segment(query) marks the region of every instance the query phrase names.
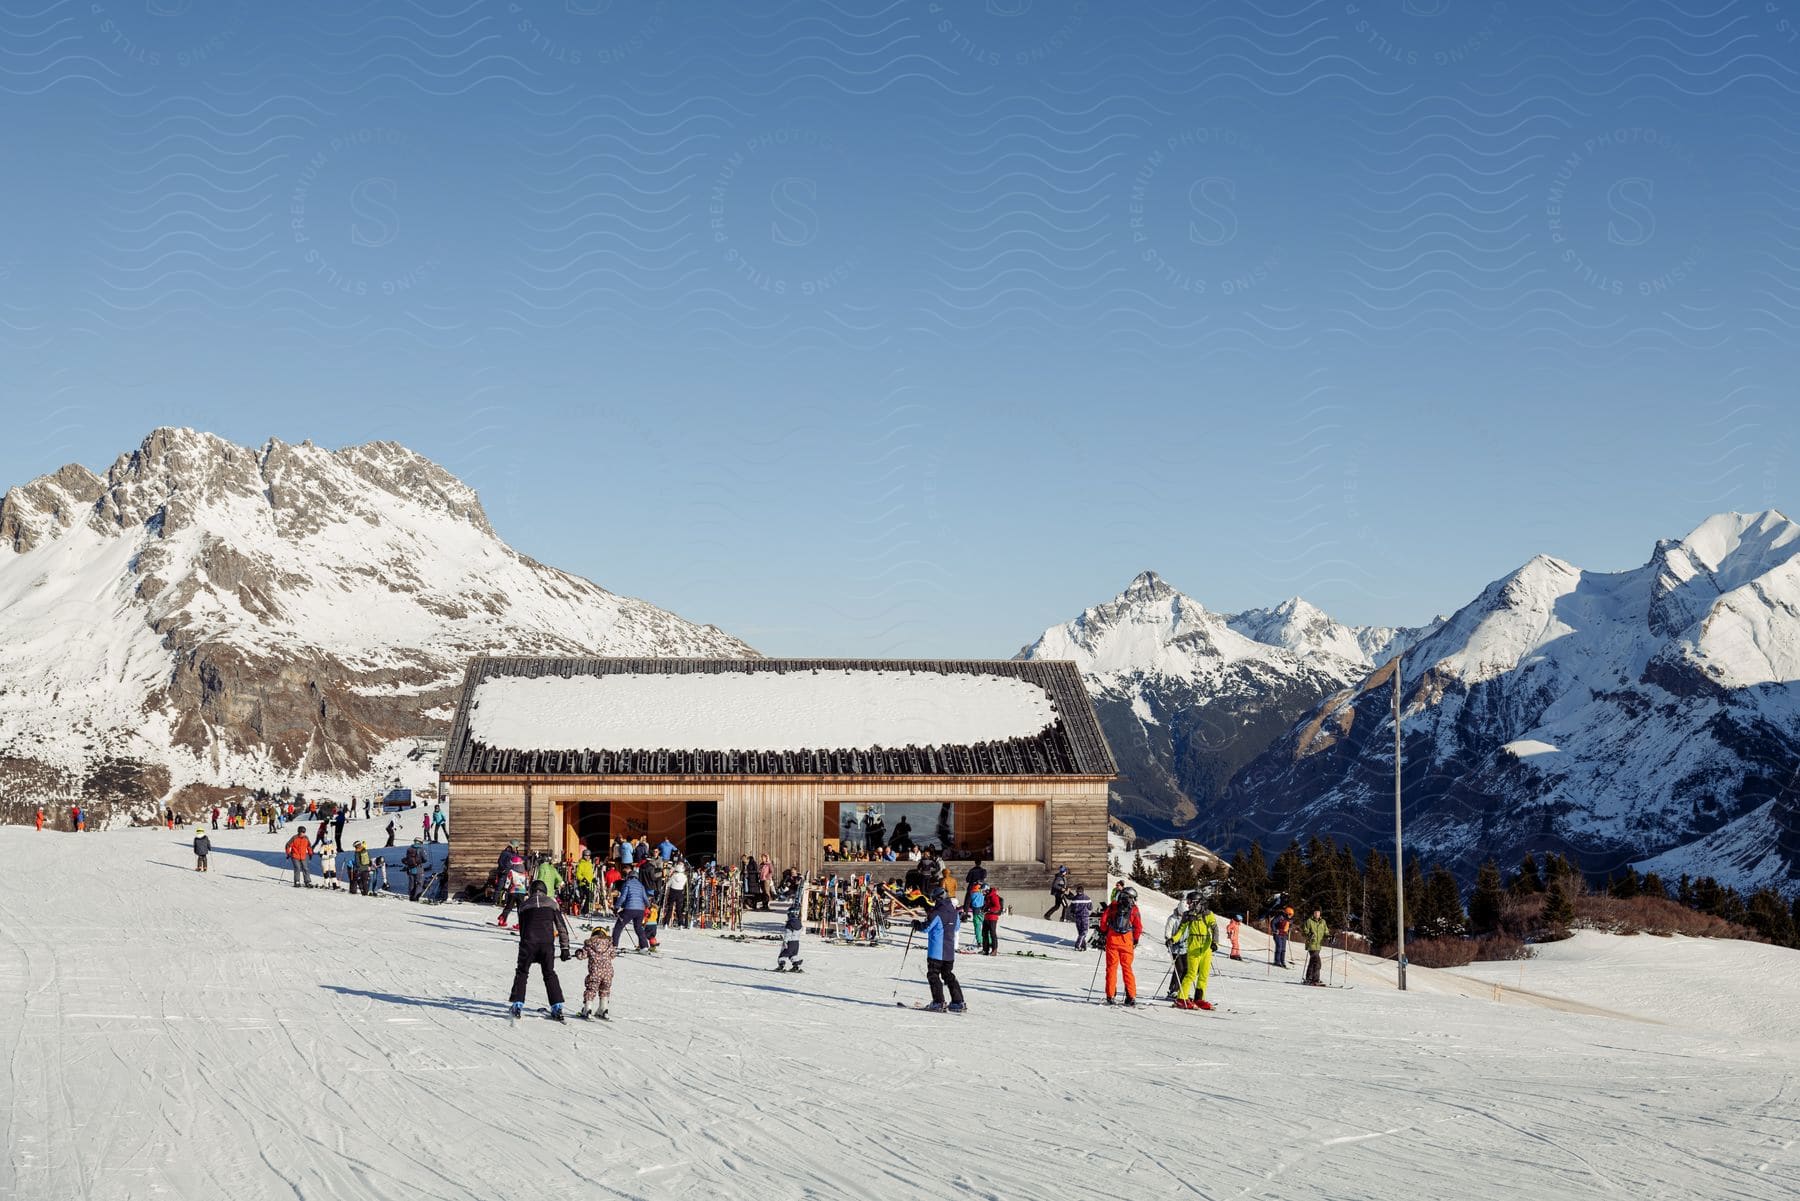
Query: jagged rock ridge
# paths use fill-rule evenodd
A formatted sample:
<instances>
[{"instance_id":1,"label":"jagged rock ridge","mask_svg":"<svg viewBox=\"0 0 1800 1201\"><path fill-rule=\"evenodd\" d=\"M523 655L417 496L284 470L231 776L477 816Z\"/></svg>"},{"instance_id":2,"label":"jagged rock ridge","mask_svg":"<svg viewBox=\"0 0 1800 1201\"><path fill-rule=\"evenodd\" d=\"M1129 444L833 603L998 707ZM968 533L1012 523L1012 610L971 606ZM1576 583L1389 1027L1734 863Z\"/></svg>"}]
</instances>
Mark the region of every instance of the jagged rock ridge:
<instances>
[{"instance_id":1,"label":"jagged rock ridge","mask_svg":"<svg viewBox=\"0 0 1800 1201\"><path fill-rule=\"evenodd\" d=\"M536 562L499 540L473 491L443 468L391 441L331 450L272 441L255 450L186 429L158 429L101 475L72 464L0 497L0 769L0 798L15 821L39 801L144 809L230 784L309 784L316 789L346 788L389 761L410 736L443 728L466 661L481 652L751 656L753 650L735 638Z\"/></svg>"}]
</instances>

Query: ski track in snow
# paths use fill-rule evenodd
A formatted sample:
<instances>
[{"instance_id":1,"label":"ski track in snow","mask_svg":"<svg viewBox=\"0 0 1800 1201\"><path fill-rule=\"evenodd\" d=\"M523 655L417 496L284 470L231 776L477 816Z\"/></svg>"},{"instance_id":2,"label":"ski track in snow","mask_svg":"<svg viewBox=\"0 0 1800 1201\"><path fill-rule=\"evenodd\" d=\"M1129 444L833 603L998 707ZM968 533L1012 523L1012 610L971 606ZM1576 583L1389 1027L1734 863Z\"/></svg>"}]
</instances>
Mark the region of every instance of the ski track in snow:
<instances>
[{"instance_id":1,"label":"ski track in snow","mask_svg":"<svg viewBox=\"0 0 1800 1201\"><path fill-rule=\"evenodd\" d=\"M1211 1015L1079 1005L1096 957L1069 950L1064 927L1016 916L1003 927L1003 948L1050 951L1057 959L959 957L973 1012L961 1019L894 1008L925 996L918 954L898 977L901 950L805 946L806 974L770 972L778 944L667 930L660 959L622 956L609 1024L502 1018L516 942L492 926L493 909L292 891L276 861L283 835L219 831L209 874L192 873L185 836L152 829L73 835L0 828L0 855L13 886L0 895L0 1046L7 1059L3 1201L312 1198L849 1198L1205 1197L1210 1198L1597 1197L1769 1199L1800 1194L1796 1007L1776 1004L1795 991L1800 955L1755 947L1762 968L1708 980L1705 1005L1752 999L1758 1020L1741 1028L1689 1020L1677 992L1731 947L1638 939L1627 961L1568 947L1543 964L1489 965L1470 976L1413 969L1409 994L1391 991L1391 964L1339 961L1355 990L1287 988L1300 974L1269 969L1260 937L1245 932L1246 962L1218 961L1211 995L1231 1012ZM1146 996L1168 969L1153 936L1139 954ZM1615 1006L1595 984L1631 972ZM578 1005L581 963L558 972ZM527 1007L544 1003L534 977Z\"/></svg>"}]
</instances>

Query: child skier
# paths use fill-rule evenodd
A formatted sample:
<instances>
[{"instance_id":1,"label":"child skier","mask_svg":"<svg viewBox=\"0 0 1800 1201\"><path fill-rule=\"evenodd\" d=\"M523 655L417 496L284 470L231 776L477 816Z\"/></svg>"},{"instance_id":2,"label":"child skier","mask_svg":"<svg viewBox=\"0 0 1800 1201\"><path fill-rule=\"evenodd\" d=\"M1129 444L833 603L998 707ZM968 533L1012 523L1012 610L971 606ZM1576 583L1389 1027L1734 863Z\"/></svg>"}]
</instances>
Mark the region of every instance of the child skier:
<instances>
[{"instance_id":1,"label":"child skier","mask_svg":"<svg viewBox=\"0 0 1800 1201\"><path fill-rule=\"evenodd\" d=\"M797 973L801 971L800 938L803 925L802 905L804 889L796 888L788 907L784 929L784 939L775 970L781 971L790 969Z\"/></svg>"},{"instance_id":2,"label":"child skier","mask_svg":"<svg viewBox=\"0 0 1800 1201\"><path fill-rule=\"evenodd\" d=\"M614 978L616 949L607 931L596 926L590 933L585 945L575 952L575 958L587 961L587 970L580 1018L587 1019L597 1016L601 1020L608 1020L607 1008Z\"/></svg>"},{"instance_id":3,"label":"child skier","mask_svg":"<svg viewBox=\"0 0 1800 1201\"><path fill-rule=\"evenodd\" d=\"M1240 926L1243 915L1237 915L1232 917L1227 926L1227 933L1230 945L1230 959L1235 960L1241 960L1240 945Z\"/></svg>"},{"instance_id":4,"label":"child skier","mask_svg":"<svg viewBox=\"0 0 1800 1201\"><path fill-rule=\"evenodd\" d=\"M206 872L208 856L211 850L209 837L204 827L197 824L193 842L197 872Z\"/></svg>"},{"instance_id":5,"label":"child skier","mask_svg":"<svg viewBox=\"0 0 1800 1201\"><path fill-rule=\"evenodd\" d=\"M647 905L644 916L643 925L644 934L647 941L647 949L653 953L658 951L657 932L659 916L659 910L657 904L653 901Z\"/></svg>"},{"instance_id":6,"label":"child skier","mask_svg":"<svg viewBox=\"0 0 1800 1201\"><path fill-rule=\"evenodd\" d=\"M337 851L327 851L322 836L315 846L315 853L320 857L320 874L322 886L335 890L339 887L337 881Z\"/></svg>"}]
</instances>

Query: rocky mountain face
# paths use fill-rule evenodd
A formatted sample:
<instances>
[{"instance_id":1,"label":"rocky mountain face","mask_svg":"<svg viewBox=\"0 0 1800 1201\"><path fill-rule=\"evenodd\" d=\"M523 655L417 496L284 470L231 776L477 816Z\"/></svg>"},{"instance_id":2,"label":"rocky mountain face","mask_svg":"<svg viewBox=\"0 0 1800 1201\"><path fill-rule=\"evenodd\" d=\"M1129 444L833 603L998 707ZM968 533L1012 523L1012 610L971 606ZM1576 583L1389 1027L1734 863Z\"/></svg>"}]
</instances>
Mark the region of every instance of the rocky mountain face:
<instances>
[{"instance_id":1,"label":"rocky mountain face","mask_svg":"<svg viewBox=\"0 0 1800 1201\"><path fill-rule=\"evenodd\" d=\"M23 821L36 804L84 801L100 815L204 804L231 785L289 785L327 792L384 772L416 735L443 732L468 658L482 652L741 656L755 651L726 634L538 563L511 549L495 534L474 492L442 468L397 444L380 442L333 451L272 441L255 450L190 430L158 429L101 475L75 464L5 493L0 511L0 817Z\"/></svg>"},{"instance_id":2,"label":"rocky mountain face","mask_svg":"<svg viewBox=\"0 0 1800 1201\"><path fill-rule=\"evenodd\" d=\"M1778 512L1716 515L1679 540L1661 542L1640 569L1597 574L1542 555L1498 581L1405 653L1398 673L1391 661L1348 690L1327 698L1237 776L1203 836L1219 840L1331 833L1360 844L1392 840L1393 688L1401 688L1408 846L1468 870L1490 854L1509 864L1526 851L1559 850L1596 875L1632 862L1665 874L1710 874L1740 888L1772 884L1791 890L1800 879L1800 527Z\"/></svg>"},{"instance_id":3,"label":"rocky mountain face","mask_svg":"<svg viewBox=\"0 0 1800 1201\"><path fill-rule=\"evenodd\" d=\"M1072 659L1079 664L1122 772L1113 795L1113 812L1147 838L1220 829L1232 815L1220 806L1234 777L1316 704L1361 680L1381 656L1419 636L1419 631L1346 627L1297 597L1274 608L1229 615L1212 612L1147 571L1116 597L1048 630L1018 653L1020 658Z\"/></svg>"}]
</instances>

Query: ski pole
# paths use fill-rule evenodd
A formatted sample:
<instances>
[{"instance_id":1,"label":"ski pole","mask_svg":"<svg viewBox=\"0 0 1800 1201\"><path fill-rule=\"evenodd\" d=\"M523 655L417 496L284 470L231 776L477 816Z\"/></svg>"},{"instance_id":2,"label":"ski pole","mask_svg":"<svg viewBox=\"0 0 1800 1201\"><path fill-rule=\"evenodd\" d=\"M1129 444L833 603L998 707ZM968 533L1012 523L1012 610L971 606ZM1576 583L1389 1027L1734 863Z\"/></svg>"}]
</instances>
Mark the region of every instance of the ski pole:
<instances>
[{"instance_id":1,"label":"ski pole","mask_svg":"<svg viewBox=\"0 0 1800 1201\"><path fill-rule=\"evenodd\" d=\"M1093 990L1099 974L1100 968L1105 959L1104 945L1102 946L1095 967L1086 996L1086 1001L1091 1004L1093 997Z\"/></svg>"},{"instance_id":2,"label":"ski pole","mask_svg":"<svg viewBox=\"0 0 1800 1201\"><path fill-rule=\"evenodd\" d=\"M910 951L914 936L917 932L916 928L909 931L899 970L901 974L897 979L896 985L890 998L898 1004L897 998L898 990L903 979L904 966Z\"/></svg>"}]
</instances>

